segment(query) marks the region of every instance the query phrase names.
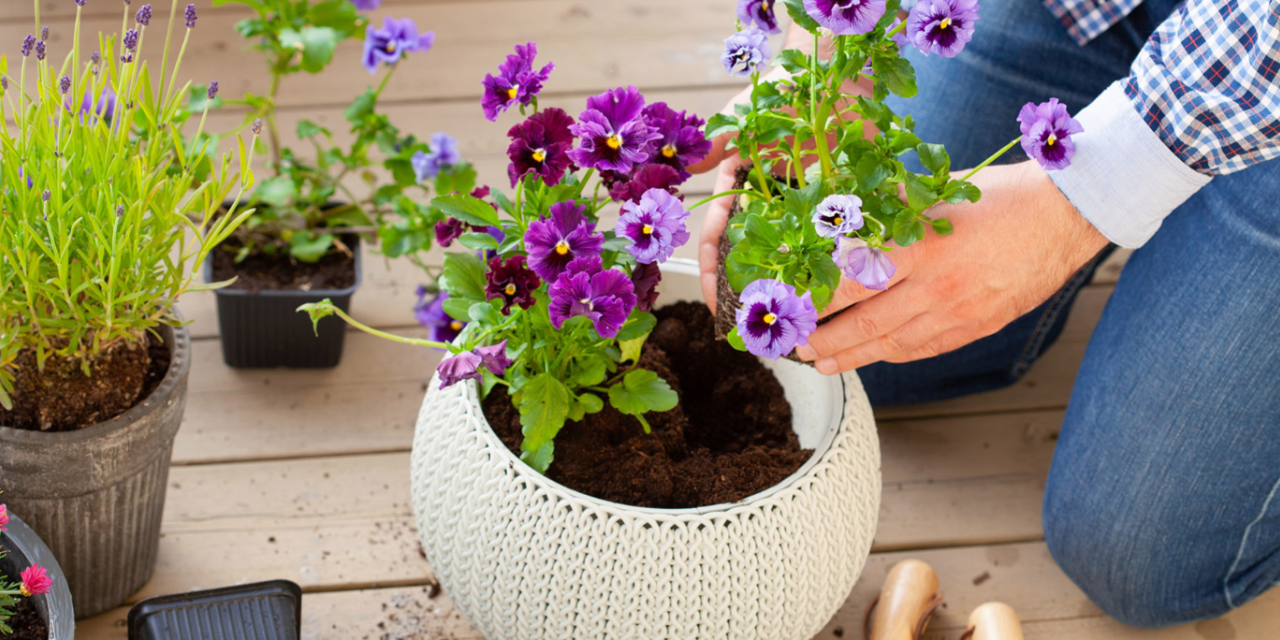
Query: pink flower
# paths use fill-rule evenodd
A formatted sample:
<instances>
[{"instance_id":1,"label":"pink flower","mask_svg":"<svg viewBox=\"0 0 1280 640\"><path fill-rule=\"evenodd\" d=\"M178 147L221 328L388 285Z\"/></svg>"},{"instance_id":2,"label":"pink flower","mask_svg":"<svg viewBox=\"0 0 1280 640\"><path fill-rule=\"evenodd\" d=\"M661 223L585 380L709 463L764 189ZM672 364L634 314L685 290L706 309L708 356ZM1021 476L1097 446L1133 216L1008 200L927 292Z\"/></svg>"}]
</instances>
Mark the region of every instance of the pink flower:
<instances>
[{"instance_id":1,"label":"pink flower","mask_svg":"<svg viewBox=\"0 0 1280 640\"><path fill-rule=\"evenodd\" d=\"M9 516L7 512L7 506L4 504L0 504L0 531L4 531L7 524L9 524Z\"/></svg>"},{"instance_id":2,"label":"pink flower","mask_svg":"<svg viewBox=\"0 0 1280 640\"><path fill-rule=\"evenodd\" d=\"M48 577L46 569L37 565L32 565L20 573L21 581L20 592L27 597L44 594L50 591L52 583L52 579Z\"/></svg>"}]
</instances>

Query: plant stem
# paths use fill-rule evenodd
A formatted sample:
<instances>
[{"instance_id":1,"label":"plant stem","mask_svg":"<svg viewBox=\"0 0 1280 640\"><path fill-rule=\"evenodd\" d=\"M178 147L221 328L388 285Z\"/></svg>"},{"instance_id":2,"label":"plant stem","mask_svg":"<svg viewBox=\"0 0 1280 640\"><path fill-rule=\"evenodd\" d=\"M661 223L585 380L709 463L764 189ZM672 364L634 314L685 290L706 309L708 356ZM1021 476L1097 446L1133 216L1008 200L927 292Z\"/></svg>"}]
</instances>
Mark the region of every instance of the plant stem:
<instances>
[{"instance_id":1,"label":"plant stem","mask_svg":"<svg viewBox=\"0 0 1280 640\"><path fill-rule=\"evenodd\" d=\"M740 189L736 190L731 190L715 194L704 199L689 207L690 210L696 209L717 199L722 197L731 195L750 194L755 193L755 190L745 189Z\"/></svg>"},{"instance_id":2,"label":"plant stem","mask_svg":"<svg viewBox=\"0 0 1280 640\"><path fill-rule=\"evenodd\" d=\"M173 0L168 22L166 24L166 32L165 45L160 74L161 85L158 95L162 96L165 95L165 78L168 65L172 31L172 24L176 20L177 14L178 0ZM139 46L139 58L141 55L141 49ZM121 35L123 38L123 31Z\"/></svg>"},{"instance_id":3,"label":"plant stem","mask_svg":"<svg viewBox=\"0 0 1280 640\"><path fill-rule=\"evenodd\" d=\"M1003 155L1021 141L1021 135L1013 140L1004 147L970 171L964 176L963 180L968 181L971 177Z\"/></svg>"},{"instance_id":4,"label":"plant stem","mask_svg":"<svg viewBox=\"0 0 1280 640\"><path fill-rule=\"evenodd\" d=\"M758 183L760 190L764 195L767 202L772 202L772 193L766 180L764 171L759 152L759 144L755 141L753 137L748 137L748 148L757 177ZM754 114L758 113L758 104L757 93L759 85L759 72L756 72L751 75L753 88L751 96L752 112Z\"/></svg>"},{"instance_id":5,"label":"plant stem","mask_svg":"<svg viewBox=\"0 0 1280 640\"><path fill-rule=\"evenodd\" d=\"M814 76L810 83L812 124L815 134L815 142L824 181L829 181L832 173L832 165L827 145L825 125L826 114L820 109L817 94L817 71L819 67L818 53L820 44L819 37L815 32L814 37L814 49L810 57L811 69L810 73Z\"/></svg>"},{"instance_id":6,"label":"plant stem","mask_svg":"<svg viewBox=\"0 0 1280 640\"><path fill-rule=\"evenodd\" d=\"M447 343L419 339L409 338L395 335L372 328L357 321L335 306L329 306L332 312L357 329L378 337L396 342L417 346L423 346L443 349L448 350L451 346Z\"/></svg>"}]
</instances>

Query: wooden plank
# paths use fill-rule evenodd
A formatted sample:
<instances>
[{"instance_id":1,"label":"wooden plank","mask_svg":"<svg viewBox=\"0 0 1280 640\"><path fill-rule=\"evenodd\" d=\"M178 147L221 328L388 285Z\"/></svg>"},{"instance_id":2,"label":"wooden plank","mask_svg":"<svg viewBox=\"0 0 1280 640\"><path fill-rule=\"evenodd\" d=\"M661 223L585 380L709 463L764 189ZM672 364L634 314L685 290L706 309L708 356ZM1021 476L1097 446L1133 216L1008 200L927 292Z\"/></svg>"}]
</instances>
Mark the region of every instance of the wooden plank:
<instances>
[{"instance_id":1,"label":"wooden plank","mask_svg":"<svg viewBox=\"0 0 1280 640\"><path fill-rule=\"evenodd\" d=\"M4 12L0 17L0 24L28 25L34 18L33 1L21 0L0 0ZM76 12L75 0L41 0L41 14L44 22L50 24L73 20ZM89 1L80 12L85 17L108 18L120 19L122 8L127 8L131 16L145 1L128 6L123 3ZM218 14L240 17L250 16L252 12L240 5L234 4L214 6L211 0L194 0L201 17ZM384 0L380 14L401 9L406 6L451 2L458 0ZM170 4L159 0L151 0L155 18L160 18L169 14ZM182 0L178 5L179 12L193 0ZM469 0L478 5L476 0Z\"/></svg>"}]
</instances>

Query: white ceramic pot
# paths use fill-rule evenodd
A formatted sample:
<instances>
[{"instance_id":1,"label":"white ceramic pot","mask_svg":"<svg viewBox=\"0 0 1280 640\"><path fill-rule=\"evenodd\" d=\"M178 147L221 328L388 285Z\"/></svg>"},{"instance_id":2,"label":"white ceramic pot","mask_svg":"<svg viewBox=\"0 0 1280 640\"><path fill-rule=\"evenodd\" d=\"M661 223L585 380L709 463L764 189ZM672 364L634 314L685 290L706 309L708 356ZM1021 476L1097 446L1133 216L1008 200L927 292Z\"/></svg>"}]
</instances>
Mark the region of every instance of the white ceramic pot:
<instances>
[{"instance_id":1,"label":"white ceramic pot","mask_svg":"<svg viewBox=\"0 0 1280 640\"><path fill-rule=\"evenodd\" d=\"M793 410L793 426L803 446L815 449L815 456L782 483L737 503L686 509L641 508L609 502L573 491L537 473L509 452L490 428L482 412L477 386L463 383L440 391L438 377L432 381L418 420L412 459L412 494L422 543L437 579L470 623L490 640L551 640L621 638L811 640L846 600L870 552L880 504L880 452L870 405L856 376L825 377L808 367L787 361L765 362L780 379ZM664 265L661 303L702 299L696 263L673 260Z\"/></svg>"}]
</instances>

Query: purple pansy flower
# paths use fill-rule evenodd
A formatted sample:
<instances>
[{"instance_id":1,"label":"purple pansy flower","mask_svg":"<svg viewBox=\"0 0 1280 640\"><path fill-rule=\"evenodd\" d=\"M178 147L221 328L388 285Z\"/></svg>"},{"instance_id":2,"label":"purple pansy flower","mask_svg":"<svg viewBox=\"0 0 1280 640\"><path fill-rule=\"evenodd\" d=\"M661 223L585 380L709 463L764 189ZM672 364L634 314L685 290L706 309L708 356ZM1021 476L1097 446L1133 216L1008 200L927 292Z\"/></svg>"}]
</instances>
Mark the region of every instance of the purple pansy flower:
<instances>
[{"instance_id":1,"label":"purple pansy flower","mask_svg":"<svg viewBox=\"0 0 1280 640\"><path fill-rule=\"evenodd\" d=\"M835 238L860 229L864 226L862 207L862 200L855 195L830 195L822 201L816 208L812 218L818 234L825 238Z\"/></svg>"},{"instance_id":2,"label":"purple pansy flower","mask_svg":"<svg viewBox=\"0 0 1280 640\"><path fill-rule=\"evenodd\" d=\"M426 287L419 286L417 290L418 302L414 308L416 318L421 325L429 329L429 339L436 342L451 343L460 333L467 323L451 317L444 310L444 304L449 297L447 292L442 291L428 301Z\"/></svg>"},{"instance_id":3,"label":"purple pansy flower","mask_svg":"<svg viewBox=\"0 0 1280 640\"><path fill-rule=\"evenodd\" d=\"M586 257L598 256L603 248L604 236L595 232L595 225L587 220L584 214L585 208L573 202L563 202L550 207L551 218L543 218L531 223L524 236L524 240L529 256L530 267L546 282L554 282L573 260Z\"/></svg>"},{"instance_id":4,"label":"purple pansy flower","mask_svg":"<svg viewBox=\"0 0 1280 640\"><path fill-rule=\"evenodd\" d=\"M587 109L580 114L578 123L570 128L571 133L579 138L579 147L571 152L570 156L575 163L584 168L630 173L637 164L642 164L649 160L651 143L661 136L641 116L645 103L644 98L635 86L611 90L587 99Z\"/></svg>"},{"instance_id":5,"label":"purple pansy flower","mask_svg":"<svg viewBox=\"0 0 1280 640\"><path fill-rule=\"evenodd\" d=\"M860 283L864 288L876 290L885 290L897 270L885 251L870 246L866 241L859 238L851 238L842 236L837 239L837 246L831 257L845 276Z\"/></svg>"},{"instance_id":6,"label":"purple pansy flower","mask_svg":"<svg viewBox=\"0 0 1280 640\"><path fill-rule=\"evenodd\" d=\"M834 35L861 35L872 31L887 9L885 0L804 0L804 6L807 13L823 27L830 29Z\"/></svg>"},{"instance_id":7,"label":"purple pansy flower","mask_svg":"<svg viewBox=\"0 0 1280 640\"><path fill-rule=\"evenodd\" d=\"M442 361L437 368L437 374L441 381L440 389L446 388L464 380L482 380L483 377L479 369L483 364L483 357L473 352L467 351L453 356Z\"/></svg>"},{"instance_id":8,"label":"purple pansy flower","mask_svg":"<svg viewBox=\"0 0 1280 640\"><path fill-rule=\"evenodd\" d=\"M921 0L912 10L908 18L906 30L908 40L925 54L936 53L943 57L950 58L958 54L971 39L975 29L979 6L977 0Z\"/></svg>"},{"instance_id":9,"label":"purple pansy flower","mask_svg":"<svg viewBox=\"0 0 1280 640\"><path fill-rule=\"evenodd\" d=\"M645 312L652 311L659 295L657 287L661 280L661 270L657 262L647 264L638 264L632 272L631 278L637 299L636 309Z\"/></svg>"},{"instance_id":10,"label":"purple pansy flower","mask_svg":"<svg viewBox=\"0 0 1280 640\"><path fill-rule=\"evenodd\" d=\"M772 51L768 41L768 35L763 31L753 26L731 36L725 40L725 48L721 57L726 73L736 76L748 76L754 73L766 71L772 56Z\"/></svg>"},{"instance_id":11,"label":"purple pansy flower","mask_svg":"<svg viewBox=\"0 0 1280 640\"><path fill-rule=\"evenodd\" d=\"M554 63L549 63L538 71L534 71L533 64L537 54L537 44L532 41L524 45L516 45L514 54L508 54L506 61L499 66L499 76L487 74L482 82L484 89L481 104L487 119L495 122L499 114L518 103L522 105L530 104L534 98L540 91L554 69Z\"/></svg>"},{"instance_id":12,"label":"purple pansy flower","mask_svg":"<svg viewBox=\"0 0 1280 640\"><path fill-rule=\"evenodd\" d=\"M655 140L654 148L651 152L651 162L670 166L678 172L682 182L692 176L684 168L703 160L712 148L712 143L706 137L703 131L705 121L695 115L682 110L678 112L671 108L664 102L658 102L644 108L642 116L646 121L661 137Z\"/></svg>"},{"instance_id":13,"label":"purple pansy flower","mask_svg":"<svg viewBox=\"0 0 1280 640\"><path fill-rule=\"evenodd\" d=\"M573 137L569 130L575 121L564 111L557 108L547 108L509 129L508 136L513 140L506 151L511 163L507 169L513 188L521 177L530 172L538 174L548 186L556 186L572 163L569 154L573 144Z\"/></svg>"},{"instance_id":14,"label":"purple pansy flower","mask_svg":"<svg viewBox=\"0 0 1280 640\"><path fill-rule=\"evenodd\" d=\"M624 177L614 180L609 186L611 198L616 202L638 202L649 191L655 189L661 190L681 198L675 186L681 182L680 174L672 167L662 164L650 164L645 166L628 178Z\"/></svg>"},{"instance_id":15,"label":"purple pansy flower","mask_svg":"<svg viewBox=\"0 0 1280 640\"><path fill-rule=\"evenodd\" d=\"M627 202L622 206L622 214L615 228L616 236L629 238L633 243L626 248L640 264L661 263L670 258L676 248L688 241L690 234L686 227L686 221L690 214L679 200L665 190L653 189L644 194L639 203Z\"/></svg>"},{"instance_id":16,"label":"purple pansy flower","mask_svg":"<svg viewBox=\"0 0 1280 640\"><path fill-rule=\"evenodd\" d=\"M744 25L749 25L753 23L762 30L770 34L780 34L781 30L775 12L776 0L739 0L737 7L737 18Z\"/></svg>"},{"instance_id":17,"label":"purple pansy flower","mask_svg":"<svg viewBox=\"0 0 1280 640\"><path fill-rule=\"evenodd\" d=\"M526 310L532 307L536 302L532 293L541 285L541 281L535 273L526 267L526 255L516 255L504 260L500 257L494 257L488 264L489 268L485 275L486 282L485 291L487 300L499 299L503 301L502 313L509 316L512 305L517 305Z\"/></svg>"},{"instance_id":18,"label":"purple pansy flower","mask_svg":"<svg viewBox=\"0 0 1280 640\"><path fill-rule=\"evenodd\" d=\"M379 63L393 65L399 61L404 54L412 52L426 52L434 45L435 35L432 31L419 35L416 25L412 19L407 18L398 20L386 16L383 29L375 29L372 24L367 25L362 63L371 74L376 73Z\"/></svg>"},{"instance_id":19,"label":"purple pansy flower","mask_svg":"<svg viewBox=\"0 0 1280 640\"><path fill-rule=\"evenodd\" d=\"M430 153L419 151L411 158L411 163L418 181L423 182L435 178L444 167L460 163L462 158L457 146L457 139L447 133L439 132L430 137Z\"/></svg>"},{"instance_id":20,"label":"purple pansy flower","mask_svg":"<svg viewBox=\"0 0 1280 640\"><path fill-rule=\"evenodd\" d=\"M351 0L357 9L363 11L372 11L378 9L383 1L381 0Z\"/></svg>"},{"instance_id":21,"label":"purple pansy flower","mask_svg":"<svg viewBox=\"0 0 1280 640\"><path fill-rule=\"evenodd\" d=\"M434 225L434 229L437 241L441 247L447 248L466 231L466 227L465 223L450 216L447 217Z\"/></svg>"},{"instance_id":22,"label":"purple pansy flower","mask_svg":"<svg viewBox=\"0 0 1280 640\"><path fill-rule=\"evenodd\" d=\"M506 354L507 339L495 345L484 347L476 347L473 352L480 356L484 367L488 369L494 376L502 376L513 362Z\"/></svg>"},{"instance_id":23,"label":"purple pansy flower","mask_svg":"<svg viewBox=\"0 0 1280 640\"><path fill-rule=\"evenodd\" d=\"M818 316L809 291L800 296L796 296L794 287L772 279L761 279L749 284L740 297L741 306L735 314L738 333L752 354L776 360L794 350L796 346L808 344L808 336L816 329Z\"/></svg>"},{"instance_id":24,"label":"purple pansy flower","mask_svg":"<svg viewBox=\"0 0 1280 640\"><path fill-rule=\"evenodd\" d=\"M1074 153L1074 142L1070 139L1071 135L1083 132L1081 124L1069 115L1067 107L1054 97L1047 102L1039 104L1027 103L1019 113L1018 118L1022 135L1021 146L1028 155L1038 161L1046 170L1061 170L1069 166Z\"/></svg>"},{"instance_id":25,"label":"purple pansy flower","mask_svg":"<svg viewBox=\"0 0 1280 640\"><path fill-rule=\"evenodd\" d=\"M598 255L574 260L549 289L551 299L549 308L550 318L554 327L558 329L571 317L584 316L590 320L597 333L603 338L608 339L615 337L637 302L632 281L625 273L613 269L601 270L602 262Z\"/></svg>"},{"instance_id":26,"label":"purple pansy flower","mask_svg":"<svg viewBox=\"0 0 1280 640\"><path fill-rule=\"evenodd\" d=\"M99 117L111 123L116 106L116 96L109 85L104 87L95 104L92 98L92 87L86 87L79 109L79 114L82 119L89 118L87 122L91 127ZM69 95L64 107L69 111L73 111L72 99Z\"/></svg>"}]
</instances>

